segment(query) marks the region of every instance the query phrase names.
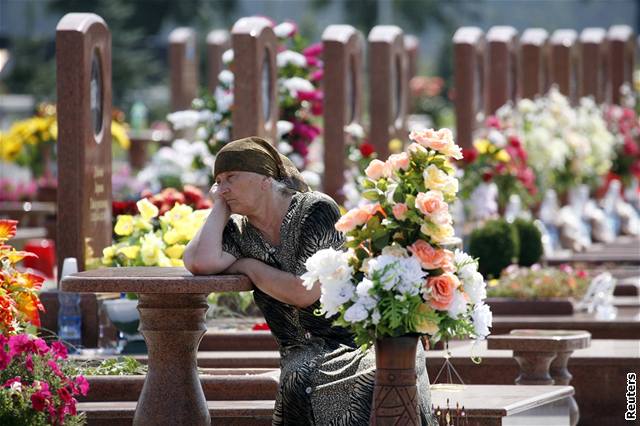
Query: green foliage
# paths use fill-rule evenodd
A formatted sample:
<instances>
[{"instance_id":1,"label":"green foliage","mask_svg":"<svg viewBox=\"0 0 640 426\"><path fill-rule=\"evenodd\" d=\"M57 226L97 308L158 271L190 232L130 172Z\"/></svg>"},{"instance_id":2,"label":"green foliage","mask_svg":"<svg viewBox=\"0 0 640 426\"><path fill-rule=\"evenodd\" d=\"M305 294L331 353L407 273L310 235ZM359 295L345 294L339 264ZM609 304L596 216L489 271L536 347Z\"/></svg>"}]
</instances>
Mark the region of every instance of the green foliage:
<instances>
[{"instance_id":1,"label":"green foliage","mask_svg":"<svg viewBox=\"0 0 640 426\"><path fill-rule=\"evenodd\" d=\"M519 265L528 266L538 263L543 253L542 234L532 221L528 221L523 219L516 219L513 224L518 234L520 246L518 261Z\"/></svg>"},{"instance_id":2,"label":"green foliage","mask_svg":"<svg viewBox=\"0 0 640 426\"><path fill-rule=\"evenodd\" d=\"M518 259L519 251L519 239L518 234L515 228L503 219L498 219L489 221L481 228L474 230L471 235L470 240L469 254L475 258L479 258L479 272L486 277L498 277L503 269Z\"/></svg>"},{"instance_id":3,"label":"green foliage","mask_svg":"<svg viewBox=\"0 0 640 426\"><path fill-rule=\"evenodd\" d=\"M99 365L95 366L85 364L78 367L79 371L84 375L97 376L103 376L107 375L111 376L116 375L143 375L147 373L147 366L142 364L135 359L129 356L123 356L125 357L106 359L101 361Z\"/></svg>"}]
</instances>

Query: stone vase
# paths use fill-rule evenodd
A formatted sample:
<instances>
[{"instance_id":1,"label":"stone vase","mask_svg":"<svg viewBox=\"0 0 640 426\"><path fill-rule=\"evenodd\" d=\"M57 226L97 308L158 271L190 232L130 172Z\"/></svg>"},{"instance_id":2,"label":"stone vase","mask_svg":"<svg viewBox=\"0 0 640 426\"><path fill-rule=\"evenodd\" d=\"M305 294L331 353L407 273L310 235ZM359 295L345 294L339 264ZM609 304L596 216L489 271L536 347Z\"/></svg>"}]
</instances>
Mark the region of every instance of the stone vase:
<instances>
[{"instance_id":1,"label":"stone vase","mask_svg":"<svg viewBox=\"0 0 640 426\"><path fill-rule=\"evenodd\" d=\"M420 414L416 381L417 379L415 365L418 336L403 336L399 337L388 337L376 340L375 346L376 360L376 371L370 421L370 425L420 425Z\"/></svg>"}]
</instances>

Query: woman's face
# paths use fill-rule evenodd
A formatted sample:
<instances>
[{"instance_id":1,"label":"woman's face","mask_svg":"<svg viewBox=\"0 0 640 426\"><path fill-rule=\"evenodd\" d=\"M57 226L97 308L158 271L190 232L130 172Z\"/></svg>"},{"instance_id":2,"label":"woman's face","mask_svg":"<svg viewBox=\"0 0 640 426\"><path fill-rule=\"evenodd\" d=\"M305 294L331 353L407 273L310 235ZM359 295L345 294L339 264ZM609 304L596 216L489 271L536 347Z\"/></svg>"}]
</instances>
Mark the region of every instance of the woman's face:
<instances>
[{"instance_id":1,"label":"woman's face","mask_svg":"<svg viewBox=\"0 0 640 426\"><path fill-rule=\"evenodd\" d=\"M254 211L259 204L258 201L264 194L267 187L267 183L268 177L253 172L235 171L221 173L215 178L218 185L218 190L228 205L232 213L245 215Z\"/></svg>"}]
</instances>

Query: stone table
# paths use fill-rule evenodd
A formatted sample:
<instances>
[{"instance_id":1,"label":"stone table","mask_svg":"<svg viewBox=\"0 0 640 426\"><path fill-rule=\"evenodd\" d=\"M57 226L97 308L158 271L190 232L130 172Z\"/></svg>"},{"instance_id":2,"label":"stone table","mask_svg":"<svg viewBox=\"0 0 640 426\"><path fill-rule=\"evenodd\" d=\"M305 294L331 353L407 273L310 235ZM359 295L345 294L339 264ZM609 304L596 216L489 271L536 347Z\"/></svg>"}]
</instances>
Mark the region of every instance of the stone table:
<instances>
[{"instance_id":1,"label":"stone table","mask_svg":"<svg viewBox=\"0 0 640 426\"><path fill-rule=\"evenodd\" d=\"M140 313L140 330L145 339L148 349L148 373L135 411L134 425L210 425L211 420L203 390L198 377L197 366L197 351L199 343L207 329L205 315L208 308L207 297L211 292L238 291L252 290L252 283L245 276L194 276L183 268L134 267L130 268L109 268L72 274L62 280L61 287L63 291L100 293L105 292L133 292L139 295L138 309Z\"/></svg>"},{"instance_id":2,"label":"stone table","mask_svg":"<svg viewBox=\"0 0 640 426\"><path fill-rule=\"evenodd\" d=\"M577 330L556 330L516 329L505 335L493 335L488 337L487 349L508 349L513 350L514 357L520 366L520 374L514 383L521 385L569 385L572 377L567 368L568 362L573 350L587 348L590 344L591 336L589 332ZM579 418L579 409L572 396L570 400L571 416L571 424L576 425Z\"/></svg>"},{"instance_id":3,"label":"stone table","mask_svg":"<svg viewBox=\"0 0 640 426\"><path fill-rule=\"evenodd\" d=\"M446 424L446 417L447 405L452 419L451 424L475 425L482 426L515 425L566 425L569 420L569 412L568 399L575 392L571 386L519 386L515 388L511 385L466 385L461 388L444 389L440 388L432 389L431 394L432 403L440 413L440 424ZM466 421L462 421L456 406L463 408Z\"/></svg>"}]
</instances>

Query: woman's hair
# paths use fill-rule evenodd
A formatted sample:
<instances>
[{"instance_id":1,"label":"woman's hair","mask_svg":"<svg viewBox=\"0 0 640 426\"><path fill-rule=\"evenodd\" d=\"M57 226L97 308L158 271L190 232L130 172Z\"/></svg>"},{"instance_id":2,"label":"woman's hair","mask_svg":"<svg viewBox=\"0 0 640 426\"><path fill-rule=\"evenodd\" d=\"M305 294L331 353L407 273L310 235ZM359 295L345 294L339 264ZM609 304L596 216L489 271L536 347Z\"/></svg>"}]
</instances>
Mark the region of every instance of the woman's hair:
<instances>
[{"instance_id":1,"label":"woman's hair","mask_svg":"<svg viewBox=\"0 0 640 426\"><path fill-rule=\"evenodd\" d=\"M275 178L271 177L272 184L274 189L279 193L282 195L291 195L295 193L296 191L291 188L292 183L288 182L284 182L289 178L284 178L280 180L276 180Z\"/></svg>"}]
</instances>

